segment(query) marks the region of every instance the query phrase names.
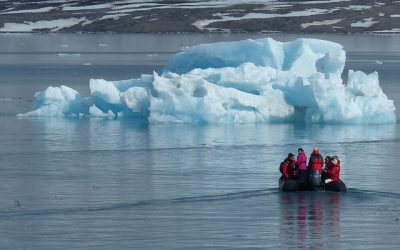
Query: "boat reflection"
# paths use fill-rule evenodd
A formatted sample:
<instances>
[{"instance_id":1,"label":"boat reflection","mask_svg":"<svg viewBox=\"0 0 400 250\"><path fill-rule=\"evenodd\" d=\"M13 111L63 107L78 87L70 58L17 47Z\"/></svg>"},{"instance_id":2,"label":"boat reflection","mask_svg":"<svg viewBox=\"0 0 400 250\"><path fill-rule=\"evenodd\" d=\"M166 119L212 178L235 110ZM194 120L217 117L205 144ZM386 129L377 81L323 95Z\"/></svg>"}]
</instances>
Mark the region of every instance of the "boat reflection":
<instances>
[{"instance_id":1,"label":"boat reflection","mask_svg":"<svg viewBox=\"0 0 400 250\"><path fill-rule=\"evenodd\" d=\"M341 236L340 229L340 193L316 192L299 192L295 193L281 193L280 200L281 209L280 218L280 243L283 248L312 249L333 248L335 249L340 248L340 240Z\"/></svg>"}]
</instances>

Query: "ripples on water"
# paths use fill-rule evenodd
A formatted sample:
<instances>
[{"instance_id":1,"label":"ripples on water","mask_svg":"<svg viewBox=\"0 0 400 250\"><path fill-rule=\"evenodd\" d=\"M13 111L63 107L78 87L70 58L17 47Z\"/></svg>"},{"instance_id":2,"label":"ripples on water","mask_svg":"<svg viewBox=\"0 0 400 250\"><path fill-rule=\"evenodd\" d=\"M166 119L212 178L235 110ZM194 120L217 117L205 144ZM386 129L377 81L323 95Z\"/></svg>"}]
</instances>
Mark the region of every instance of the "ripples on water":
<instances>
[{"instance_id":1,"label":"ripples on water","mask_svg":"<svg viewBox=\"0 0 400 250\"><path fill-rule=\"evenodd\" d=\"M130 248L133 244L137 249L234 248L294 248L391 249L398 244L400 195L395 171L399 146L398 125L376 126L332 126L279 124L237 125L168 125L144 126L125 120L73 119L18 119L14 117L1 117L2 174L1 219L6 222L0 228L3 236L0 245L7 246L10 241L18 248L65 248L86 246L96 248ZM300 145L308 152L317 144L324 154L338 154L342 160L342 177L350 190L346 193L281 193L277 190L278 164L289 150L295 152ZM385 240L382 248L381 239Z\"/></svg>"}]
</instances>

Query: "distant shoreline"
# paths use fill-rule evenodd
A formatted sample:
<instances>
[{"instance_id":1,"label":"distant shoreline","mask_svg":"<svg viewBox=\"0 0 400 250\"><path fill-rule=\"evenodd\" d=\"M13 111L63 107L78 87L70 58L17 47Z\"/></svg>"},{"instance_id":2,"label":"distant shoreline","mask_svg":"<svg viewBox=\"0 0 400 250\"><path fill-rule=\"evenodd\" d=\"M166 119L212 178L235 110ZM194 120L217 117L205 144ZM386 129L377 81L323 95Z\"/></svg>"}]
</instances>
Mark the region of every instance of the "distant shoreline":
<instances>
[{"instance_id":1,"label":"distant shoreline","mask_svg":"<svg viewBox=\"0 0 400 250\"><path fill-rule=\"evenodd\" d=\"M179 31L175 32L122 32L108 31L106 32L102 31L98 32L92 31L86 32L76 31L78 32L66 31L51 32L39 31L28 31L30 32L12 31L4 32L0 31L0 35L5 34L117 34L126 35L145 34L164 35L187 34L191 34L195 35L196 34L243 34L258 35L256 34L265 35L400 35L400 32L373 32L375 31L369 32L357 32L353 33L349 32L344 32L330 33L326 32L298 33L276 32L265 32L261 31L259 32L253 31L255 32L245 31L204 31L182 32Z\"/></svg>"},{"instance_id":2,"label":"distant shoreline","mask_svg":"<svg viewBox=\"0 0 400 250\"><path fill-rule=\"evenodd\" d=\"M128 34L151 33L157 34L200 33L258 33L273 34L277 33L290 34L400 34L400 1L386 0L344 0L326 1L322 0L304 1L267 2L259 0L255 0L250 3L242 0L216 1L177 1L149 0L145 2L127 1L113 1L99 0L94 3L69 0L52 2L48 1L41 2L29 1L0 1L0 33L109 33Z\"/></svg>"}]
</instances>

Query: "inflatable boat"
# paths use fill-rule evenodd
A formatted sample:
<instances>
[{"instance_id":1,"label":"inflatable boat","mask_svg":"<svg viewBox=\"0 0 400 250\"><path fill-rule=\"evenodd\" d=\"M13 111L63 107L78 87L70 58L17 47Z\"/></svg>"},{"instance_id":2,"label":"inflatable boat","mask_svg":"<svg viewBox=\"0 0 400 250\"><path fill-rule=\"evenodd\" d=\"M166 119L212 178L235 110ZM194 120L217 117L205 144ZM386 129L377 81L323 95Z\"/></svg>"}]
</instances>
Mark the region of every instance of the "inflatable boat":
<instances>
[{"instance_id":1,"label":"inflatable boat","mask_svg":"<svg viewBox=\"0 0 400 250\"><path fill-rule=\"evenodd\" d=\"M297 180L289 179L285 180L281 177L278 184L281 191L286 192L307 191L325 191L342 192L346 192L347 190L345 183L341 180L337 181L332 181L328 183L321 183L321 185L316 187L312 185L305 185L301 183L300 184Z\"/></svg>"}]
</instances>

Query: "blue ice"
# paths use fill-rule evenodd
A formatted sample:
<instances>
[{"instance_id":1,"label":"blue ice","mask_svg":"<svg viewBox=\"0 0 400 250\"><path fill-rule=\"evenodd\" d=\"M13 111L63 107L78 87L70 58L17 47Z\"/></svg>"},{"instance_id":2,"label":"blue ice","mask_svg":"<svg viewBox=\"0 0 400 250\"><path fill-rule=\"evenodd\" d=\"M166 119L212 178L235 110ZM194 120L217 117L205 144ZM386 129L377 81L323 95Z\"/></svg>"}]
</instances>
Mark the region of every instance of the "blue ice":
<instances>
[{"instance_id":1,"label":"blue ice","mask_svg":"<svg viewBox=\"0 0 400 250\"><path fill-rule=\"evenodd\" d=\"M369 124L374 123L396 123L395 105L385 94L380 87L378 73L367 74L360 71L348 70L348 83L343 83L342 76L347 55L340 44L324 40L300 38L290 42L281 42L268 38L263 39L203 44L188 48L174 55L166 66L160 71L151 75L144 74L138 79L119 81L108 81L101 79L91 79L90 84L91 95L85 98L68 86L50 87L35 94L36 101L34 110L18 116L123 116L152 123L260 123L285 122Z\"/></svg>"}]
</instances>

